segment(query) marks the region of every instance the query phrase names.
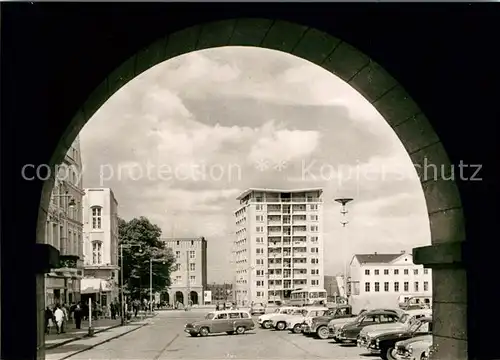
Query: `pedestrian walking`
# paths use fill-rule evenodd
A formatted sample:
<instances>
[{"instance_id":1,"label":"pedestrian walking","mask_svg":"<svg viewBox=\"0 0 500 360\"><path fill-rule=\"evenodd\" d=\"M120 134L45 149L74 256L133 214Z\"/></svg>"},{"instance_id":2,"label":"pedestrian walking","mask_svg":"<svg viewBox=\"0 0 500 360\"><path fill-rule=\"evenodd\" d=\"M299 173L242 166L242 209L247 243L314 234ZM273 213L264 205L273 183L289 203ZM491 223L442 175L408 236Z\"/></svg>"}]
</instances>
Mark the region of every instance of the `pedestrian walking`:
<instances>
[{"instance_id":1,"label":"pedestrian walking","mask_svg":"<svg viewBox=\"0 0 500 360\"><path fill-rule=\"evenodd\" d=\"M51 330L54 325L54 315L52 310L47 306L45 312L45 328L46 334L50 334L51 332Z\"/></svg>"},{"instance_id":2,"label":"pedestrian walking","mask_svg":"<svg viewBox=\"0 0 500 360\"><path fill-rule=\"evenodd\" d=\"M56 305L56 309L54 313L55 320L57 329L57 334L61 334L63 327L64 316L64 312L61 308L60 305Z\"/></svg>"},{"instance_id":3,"label":"pedestrian walking","mask_svg":"<svg viewBox=\"0 0 500 360\"><path fill-rule=\"evenodd\" d=\"M83 310L80 304L77 304L74 310L73 317L74 315L75 325L76 329L81 329L81 325L83 314Z\"/></svg>"},{"instance_id":4,"label":"pedestrian walking","mask_svg":"<svg viewBox=\"0 0 500 360\"><path fill-rule=\"evenodd\" d=\"M219 311L220 310L220 306L218 301L216 304L216 311Z\"/></svg>"}]
</instances>

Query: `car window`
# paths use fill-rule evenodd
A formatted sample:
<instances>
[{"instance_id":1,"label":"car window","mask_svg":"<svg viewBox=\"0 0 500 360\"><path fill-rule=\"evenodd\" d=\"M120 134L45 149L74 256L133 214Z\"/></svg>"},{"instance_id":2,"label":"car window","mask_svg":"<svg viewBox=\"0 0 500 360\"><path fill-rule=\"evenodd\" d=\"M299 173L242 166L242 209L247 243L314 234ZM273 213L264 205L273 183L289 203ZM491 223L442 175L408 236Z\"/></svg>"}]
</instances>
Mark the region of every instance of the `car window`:
<instances>
[{"instance_id":1,"label":"car window","mask_svg":"<svg viewBox=\"0 0 500 360\"><path fill-rule=\"evenodd\" d=\"M366 316L362 319L361 324L365 325L366 324L373 324L377 322L378 318L378 316L374 315L369 315L371 316Z\"/></svg>"},{"instance_id":2,"label":"car window","mask_svg":"<svg viewBox=\"0 0 500 360\"><path fill-rule=\"evenodd\" d=\"M389 315L385 314L381 314L379 318L381 323L389 323L394 321L394 316Z\"/></svg>"},{"instance_id":3,"label":"car window","mask_svg":"<svg viewBox=\"0 0 500 360\"><path fill-rule=\"evenodd\" d=\"M233 319L236 318L240 318L240 314L238 313L229 313L229 318Z\"/></svg>"},{"instance_id":4,"label":"car window","mask_svg":"<svg viewBox=\"0 0 500 360\"><path fill-rule=\"evenodd\" d=\"M429 333L431 331L431 327L429 322L425 322L421 324L416 331L418 333Z\"/></svg>"},{"instance_id":5,"label":"car window","mask_svg":"<svg viewBox=\"0 0 500 360\"><path fill-rule=\"evenodd\" d=\"M404 314L399 320L399 322L404 324L405 323L407 322L410 317L409 314ZM412 320L410 318L410 324Z\"/></svg>"},{"instance_id":6,"label":"car window","mask_svg":"<svg viewBox=\"0 0 500 360\"><path fill-rule=\"evenodd\" d=\"M241 318L250 318L249 314L247 313L241 313Z\"/></svg>"},{"instance_id":7,"label":"car window","mask_svg":"<svg viewBox=\"0 0 500 360\"><path fill-rule=\"evenodd\" d=\"M215 314L214 313L210 313L206 315L205 319L208 320L212 320L214 318Z\"/></svg>"},{"instance_id":8,"label":"car window","mask_svg":"<svg viewBox=\"0 0 500 360\"><path fill-rule=\"evenodd\" d=\"M227 317L227 313L221 313L220 315L219 313L216 319L227 319L228 315Z\"/></svg>"}]
</instances>

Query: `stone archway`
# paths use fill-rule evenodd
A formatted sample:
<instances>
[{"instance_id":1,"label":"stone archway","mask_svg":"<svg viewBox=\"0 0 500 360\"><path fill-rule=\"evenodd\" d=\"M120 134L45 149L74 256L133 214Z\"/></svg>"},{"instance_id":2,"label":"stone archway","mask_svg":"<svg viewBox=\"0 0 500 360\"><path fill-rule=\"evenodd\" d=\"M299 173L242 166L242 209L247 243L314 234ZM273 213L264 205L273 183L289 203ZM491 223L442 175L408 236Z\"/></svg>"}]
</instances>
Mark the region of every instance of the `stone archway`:
<instances>
[{"instance_id":1,"label":"stone archway","mask_svg":"<svg viewBox=\"0 0 500 360\"><path fill-rule=\"evenodd\" d=\"M175 291L175 301L174 305L176 305L178 303L184 304L184 295L181 291L177 291L176 293Z\"/></svg>"},{"instance_id":2,"label":"stone archway","mask_svg":"<svg viewBox=\"0 0 500 360\"><path fill-rule=\"evenodd\" d=\"M197 305L199 304L198 293L195 291L191 291L189 294L189 298L192 304L193 305Z\"/></svg>"},{"instance_id":3,"label":"stone archway","mask_svg":"<svg viewBox=\"0 0 500 360\"><path fill-rule=\"evenodd\" d=\"M161 294L161 301L165 301L165 303L169 304L170 297L168 291L167 293L166 291Z\"/></svg>"},{"instance_id":4,"label":"stone archway","mask_svg":"<svg viewBox=\"0 0 500 360\"><path fill-rule=\"evenodd\" d=\"M434 342L440 353L454 359L465 359L467 355L467 321L466 317L467 299L466 295L467 287L466 275L462 262L462 244L466 238L462 206L455 181L446 180L442 177L430 178L422 177L425 164L430 163L444 170L443 176L448 176L452 168L444 148L425 115L397 81L378 64L361 52L340 39L312 28L287 22L258 19L239 19L209 23L188 28L161 38L126 61L114 71L98 86L72 120L69 129L61 140L50 165L59 163L79 131L103 103L123 85L154 65L179 55L198 50L223 46L254 46L278 50L295 55L318 65L341 78L361 93L383 116L401 140L422 179L422 187L427 205L431 230L432 246L413 250L415 262L438 268L433 271L433 309L436 322L434 334ZM39 218L38 238L43 238L45 221L52 183L48 180L43 188Z\"/></svg>"}]
</instances>

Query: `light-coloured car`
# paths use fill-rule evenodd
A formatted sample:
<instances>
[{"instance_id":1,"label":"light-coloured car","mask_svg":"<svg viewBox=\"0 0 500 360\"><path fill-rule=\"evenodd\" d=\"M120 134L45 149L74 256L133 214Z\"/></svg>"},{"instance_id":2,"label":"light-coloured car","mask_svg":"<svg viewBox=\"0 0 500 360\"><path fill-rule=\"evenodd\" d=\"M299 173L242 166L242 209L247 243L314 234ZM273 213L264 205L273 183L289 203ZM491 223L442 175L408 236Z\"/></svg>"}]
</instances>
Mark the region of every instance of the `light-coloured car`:
<instances>
[{"instance_id":1,"label":"light-coloured car","mask_svg":"<svg viewBox=\"0 0 500 360\"><path fill-rule=\"evenodd\" d=\"M251 304L250 313L252 315L262 315L266 313L266 307L261 303Z\"/></svg>"},{"instance_id":2,"label":"light-coloured car","mask_svg":"<svg viewBox=\"0 0 500 360\"><path fill-rule=\"evenodd\" d=\"M365 348L367 344L367 339L376 337L381 333L393 330L402 330L407 329L417 320L424 317L428 317L432 316L432 309L423 309L403 311L396 309L398 313L401 312L401 316L397 322L391 323L383 323L364 327L361 331L357 343L358 347Z\"/></svg>"},{"instance_id":3,"label":"light-coloured car","mask_svg":"<svg viewBox=\"0 0 500 360\"><path fill-rule=\"evenodd\" d=\"M247 330L251 330L255 328L255 324L253 321L249 312L240 310L225 310L221 311L217 311L207 314L203 320L193 322L185 325L184 331L194 337L199 336L206 336L213 333L221 333L225 332L229 334L244 334Z\"/></svg>"},{"instance_id":4,"label":"light-coloured car","mask_svg":"<svg viewBox=\"0 0 500 360\"><path fill-rule=\"evenodd\" d=\"M289 318L286 323L286 329L298 334L302 332L302 323L312 323L312 318L322 316L327 313L329 309L323 306L312 307L304 308L303 317L298 316L294 316Z\"/></svg>"},{"instance_id":5,"label":"light-coloured car","mask_svg":"<svg viewBox=\"0 0 500 360\"><path fill-rule=\"evenodd\" d=\"M292 312L285 314L280 314L272 318L272 327L276 329L277 330L285 330L287 322L293 320L293 318L298 318L301 322L303 318L307 313L307 309L302 307L295 307L295 308Z\"/></svg>"},{"instance_id":6,"label":"light-coloured car","mask_svg":"<svg viewBox=\"0 0 500 360\"><path fill-rule=\"evenodd\" d=\"M397 342L395 347L396 349L396 359L401 360L428 360L430 355L431 348L433 344L433 339L432 335L424 335L406 340Z\"/></svg>"},{"instance_id":7,"label":"light-coloured car","mask_svg":"<svg viewBox=\"0 0 500 360\"><path fill-rule=\"evenodd\" d=\"M293 311L298 308L291 306L285 306L278 308L272 313L265 314L260 316L258 319L258 323L262 328L269 329L272 327L272 319L277 316L284 314L287 314L293 312Z\"/></svg>"}]
</instances>

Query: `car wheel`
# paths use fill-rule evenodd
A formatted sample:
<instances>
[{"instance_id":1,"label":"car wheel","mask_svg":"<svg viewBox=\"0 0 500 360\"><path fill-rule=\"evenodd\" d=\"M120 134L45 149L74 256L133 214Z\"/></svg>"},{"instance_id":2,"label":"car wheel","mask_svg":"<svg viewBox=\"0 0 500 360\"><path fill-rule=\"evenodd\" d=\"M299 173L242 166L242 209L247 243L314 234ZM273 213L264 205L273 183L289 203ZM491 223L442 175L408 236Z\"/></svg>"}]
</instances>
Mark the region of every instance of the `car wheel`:
<instances>
[{"instance_id":1,"label":"car wheel","mask_svg":"<svg viewBox=\"0 0 500 360\"><path fill-rule=\"evenodd\" d=\"M234 331L227 331L226 333L229 335L233 335L234 333Z\"/></svg>"},{"instance_id":2,"label":"car wheel","mask_svg":"<svg viewBox=\"0 0 500 360\"><path fill-rule=\"evenodd\" d=\"M301 325L300 324L296 324L293 328L293 332L296 334L300 334L302 331L301 329Z\"/></svg>"},{"instance_id":3,"label":"car wheel","mask_svg":"<svg viewBox=\"0 0 500 360\"><path fill-rule=\"evenodd\" d=\"M286 324L283 322L278 322L276 326L276 329L281 331L285 329L286 328Z\"/></svg>"},{"instance_id":4,"label":"car wheel","mask_svg":"<svg viewBox=\"0 0 500 360\"><path fill-rule=\"evenodd\" d=\"M271 321L266 321L262 324L263 328L267 329L270 329L272 325Z\"/></svg>"},{"instance_id":5,"label":"car wheel","mask_svg":"<svg viewBox=\"0 0 500 360\"><path fill-rule=\"evenodd\" d=\"M242 326L238 326L236 330L236 332L239 336L240 335L244 334L246 329L244 329L246 328Z\"/></svg>"},{"instance_id":6,"label":"car wheel","mask_svg":"<svg viewBox=\"0 0 500 360\"><path fill-rule=\"evenodd\" d=\"M320 339L325 340L329 338L329 329L325 326L321 326L317 331L317 337Z\"/></svg>"},{"instance_id":7,"label":"car wheel","mask_svg":"<svg viewBox=\"0 0 500 360\"><path fill-rule=\"evenodd\" d=\"M394 347L391 347L387 349L385 353L386 355L386 359L389 360L397 360L396 355L396 351Z\"/></svg>"},{"instance_id":8,"label":"car wheel","mask_svg":"<svg viewBox=\"0 0 500 360\"><path fill-rule=\"evenodd\" d=\"M421 354L420 360L429 360L429 358L425 352Z\"/></svg>"},{"instance_id":9,"label":"car wheel","mask_svg":"<svg viewBox=\"0 0 500 360\"><path fill-rule=\"evenodd\" d=\"M206 335L207 337L209 333L209 329L206 327L202 327L200 330L200 336L205 337Z\"/></svg>"}]
</instances>

